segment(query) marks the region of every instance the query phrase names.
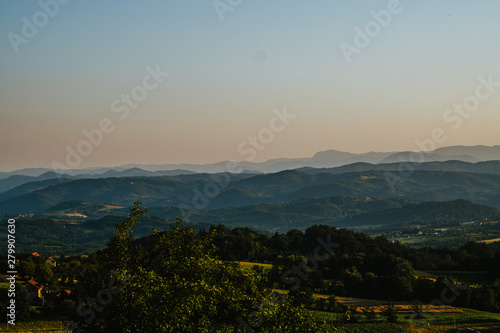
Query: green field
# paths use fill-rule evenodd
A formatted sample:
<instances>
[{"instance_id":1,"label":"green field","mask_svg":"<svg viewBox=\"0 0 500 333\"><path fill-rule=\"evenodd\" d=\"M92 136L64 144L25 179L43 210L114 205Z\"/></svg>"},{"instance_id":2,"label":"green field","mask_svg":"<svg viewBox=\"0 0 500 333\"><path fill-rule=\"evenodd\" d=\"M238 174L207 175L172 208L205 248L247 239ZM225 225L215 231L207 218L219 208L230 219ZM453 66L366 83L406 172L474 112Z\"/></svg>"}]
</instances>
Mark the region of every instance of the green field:
<instances>
[{"instance_id":1,"label":"green field","mask_svg":"<svg viewBox=\"0 0 500 333\"><path fill-rule=\"evenodd\" d=\"M272 266L271 264L259 263L247 262L239 261L235 263L238 263L242 269L251 269L255 266L257 266L263 269L264 270L269 270L273 267Z\"/></svg>"},{"instance_id":2,"label":"green field","mask_svg":"<svg viewBox=\"0 0 500 333\"><path fill-rule=\"evenodd\" d=\"M11 325L3 324L0 327L0 332L68 332L63 330L65 325L63 321L33 321L31 322L17 322L15 326Z\"/></svg>"},{"instance_id":3,"label":"green field","mask_svg":"<svg viewBox=\"0 0 500 333\"><path fill-rule=\"evenodd\" d=\"M403 332L445 332L456 327L464 331L468 328L491 333L500 332L500 314L461 308L462 313L424 313L425 318L421 319L416 319L408 314L397 314L398 319L397 323L388 323L382 315L377 314L375 318L369 319L362 313L351 313L350 316L354 322L352 323L344 323L345 313L334 313L322 311L310 311L317 321L325 324L325 332L353 333L364 332L372 333L386 332L390 333ZM48 320L46 321L37 321L26 323L18 323L14 326L9 325L7 329L6 324L0 326L0 332L63 332L64 325L64 321ZM336 332L333 327L337 328Z\"/></svg>"},{"instance_id":4,"label":"green field","mask_svg":"<svg viewBox=\"0 0 500 333\"><path fill-rule=\"evenodd\" d=\"M456 328L464 331L468 328L488 333L500 332L500 314L486 312L462 308L460 313L446 313L424 314L426 318L420 319L416 319L407 314L398 314L397 323L393 324L386 322L385 318L379 315L374 319L368 320L365 315L357 313L351 314L351 318L354 318L355 323L339 323L345 315L340 313L334 313L318 311L311 311L318 321L324 322L330 327L336 326L338 332L350 332L354 333L361 332L444 332Z\"/></svg>"},{"instance_id":5,"label":"green field","mask_svg":"<svg viewBox=\"0 0 500 333\"><path fill-rule=\"evenodd\" d=\"M471 328L483 332L500 332L500 314L480 311L463 308L459 308L464 312L460 313L447 313L431 315L424 319L409 319L407 318L401 319L401 326L413 332L445 332L448 330L456 328L466 331L467 328Z\"/></svg>"}]
</instances>

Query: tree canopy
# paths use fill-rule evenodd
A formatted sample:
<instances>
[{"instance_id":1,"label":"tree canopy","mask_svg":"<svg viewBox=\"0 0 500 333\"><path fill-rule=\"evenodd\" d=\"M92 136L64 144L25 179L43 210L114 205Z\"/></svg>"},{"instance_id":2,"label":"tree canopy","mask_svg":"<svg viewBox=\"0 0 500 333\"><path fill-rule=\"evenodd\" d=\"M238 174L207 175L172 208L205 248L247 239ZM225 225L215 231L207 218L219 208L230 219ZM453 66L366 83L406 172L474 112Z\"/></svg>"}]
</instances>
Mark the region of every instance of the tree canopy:
<instances>
[{"instance_id":1,"label":"tree canopy","mask_svg":"<svg viewBox=\"0 0 500 333\"><path fill-rule=\"evenodd\" d=\"M307 312L301 307L293 306L288 298L278 298L259 284L259 276L250 270L242 270L237 264L220 261L214 254L215 249L212 244L213 232L199 237L191 227L183 227L181 218L173 229L161 234L155 232L150 236L153 240L150 247L130 246L134 236L130 229L137 223L137 219L147 212L140 207L140 202L136 202L127 220L116 226L116 235L110 238L106 249L97 253L94 259L97 264L94 279L84 279L79 286L80 304L76 307L78 328L85 332L230 332L237 330L245 332L249 327L264 332L317 332L318 328Z\"/></svg>"}]
</instances>

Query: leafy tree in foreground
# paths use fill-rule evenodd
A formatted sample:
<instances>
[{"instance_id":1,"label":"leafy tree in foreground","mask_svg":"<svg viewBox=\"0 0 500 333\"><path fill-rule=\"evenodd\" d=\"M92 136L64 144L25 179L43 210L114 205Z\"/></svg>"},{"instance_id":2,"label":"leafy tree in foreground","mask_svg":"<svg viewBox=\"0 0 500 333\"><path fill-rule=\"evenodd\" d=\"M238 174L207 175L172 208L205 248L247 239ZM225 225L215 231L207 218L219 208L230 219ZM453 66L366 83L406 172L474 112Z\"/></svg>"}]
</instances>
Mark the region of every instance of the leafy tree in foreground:
<instances>
[{"instance_id":1,"label":"leafy tree in foreground","mask_svg":"<svg viewBox=\"0 0 500 333\"><path fill-rule=\"evenodd\" d=\"M116 225L117 234L111 238L106 249L95 256L98 269L92 272L81 283L79 290L81 302L76 306L79 319L79 328L84 332L221 332L246 331L241 323L248 318L261 318L247 325L260 332L320 332L306 311L299 307L291 307L289 300L276 305L274 310L264 309L272 295L259 288L259 277L251 270L244 271L237 264L220 262L213 254L215 249L212 244L213 234L197 235L193 228L182 228L180 218L172 230L162 233L155 232L151 237L154 241L152 247L145 251L140 251L132 245L133 235L131 228L137 223L137 219L147 212L140 207L140 202L136 202L128 218L124 223Z\"/></svg>"}]
</instances>

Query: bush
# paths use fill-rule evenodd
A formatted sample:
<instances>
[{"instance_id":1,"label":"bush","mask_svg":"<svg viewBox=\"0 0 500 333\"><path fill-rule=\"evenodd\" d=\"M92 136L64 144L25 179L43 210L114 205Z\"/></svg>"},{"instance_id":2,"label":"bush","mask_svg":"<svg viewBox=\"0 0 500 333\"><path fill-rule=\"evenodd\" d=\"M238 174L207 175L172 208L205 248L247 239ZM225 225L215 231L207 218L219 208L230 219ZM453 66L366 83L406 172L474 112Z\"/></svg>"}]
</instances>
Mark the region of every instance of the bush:
<instances>
[{"instance_id":1,"label":"bush","mask_svg":"<svg viewBox=\"0 0 500 333\"><path fill-rule=\"evenodd\" d=\"M61 302L60 307L61 311L66 315L68 315L68 316L72 314L76 304L73 300L69 299L66 299Z\"/></svg>"},{"instance_id":2,"label":"bush","mask_svg":"<svg viewBox=\"0 0 500 333\"><path fill-rule=\"evenodd\" d=\"M397 323L398 319L393 303L391 303L383 313L383 315L388 319L386 320L390 323Z\"/></svg>"}]
</instances>

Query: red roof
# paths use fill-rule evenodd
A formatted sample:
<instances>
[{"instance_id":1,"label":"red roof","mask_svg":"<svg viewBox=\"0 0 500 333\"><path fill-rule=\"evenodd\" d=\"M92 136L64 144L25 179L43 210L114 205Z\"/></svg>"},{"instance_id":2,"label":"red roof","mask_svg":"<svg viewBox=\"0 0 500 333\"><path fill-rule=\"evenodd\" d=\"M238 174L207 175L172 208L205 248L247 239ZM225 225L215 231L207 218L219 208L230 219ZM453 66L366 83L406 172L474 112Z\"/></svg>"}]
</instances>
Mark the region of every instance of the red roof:
<instances>
[{"instance_id":1,"label":"red roof","mask_svg":"<svg viewBox=\"0 0 500 333\"><path fill-rule=\"evenodd\" d=\"M27 281L27 283L38 289L40 289L44 287L38 282L34 280L29 280L31 281Z\"/></svg>"}]
</instances>

